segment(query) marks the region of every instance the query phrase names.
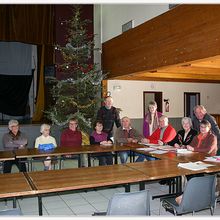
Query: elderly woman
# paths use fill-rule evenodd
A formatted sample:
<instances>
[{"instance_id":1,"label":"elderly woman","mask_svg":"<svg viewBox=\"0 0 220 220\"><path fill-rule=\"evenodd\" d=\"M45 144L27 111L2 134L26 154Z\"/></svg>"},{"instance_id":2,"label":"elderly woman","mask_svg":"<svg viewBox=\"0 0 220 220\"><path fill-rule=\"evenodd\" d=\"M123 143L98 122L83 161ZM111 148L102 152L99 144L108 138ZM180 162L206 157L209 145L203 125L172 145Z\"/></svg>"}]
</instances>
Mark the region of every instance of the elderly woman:
<instances>
[{"instance_id":1,"label":"elderly woman","mask_svg":"<svg viewBox=\"0 0 220 220\"><path fill-rule=\"evenodd\" d=\"M211 131L211 126L210 122L206 120L202 120L200 123L200 133L196 136L193 139L191 143L191 144L186 146L188 150L198 152L202 152L207 153L213 156L216 155L217 151L217 138ZM182 195L179 196L175 198L177 199L175 199L178 204L180 204L182 200ZM187 175L187 180L188 180L196 176L202 175L200 174L194 174L192 175Z\"/></svg>"},{"instance_id":2,"label":"elderly woman","mask_svg":"<svg viewBox=\"0 0 220 220\"><path fill-rule=\"evenodd\" d=\"M35 148L39 148L46 146L44 147L50 146L48 145L55 147L53 148L57 147L56 141L55 138L49 135L50 133L50 125L46 124L42 124L40 128L40 131L42 135L36 138L35 143ZM46 157L46 160L44 162L44 170L51 170L51 157Z\"/></svg>"},{"instance_id":3,"label":"elderly woman","mask_svg":"<svg viewBox=\"0 0 220 220\"><path fill-rule=\"evenodd\" d=\"M67 128L61 133L60 144L61 147L72 147L70 148L78 147L82 145L82 134L80 130L78 128L78 119L76 118L70 118L69 121L68 128ZM80 154L80 165L81 167L85 167L86 165L87 155L85 154ZM75 156L70 155L66 155L65 158L74 158Z\"/></svg>"},{"instance_id":4,"label":"elderly woman","mask_svg":"<svg viewBox=\"0 0 220 220\"><path fill-rule=\"evenodd\" d=\"M148 111L144 118L143 125L143 134L145 138L148 138L159 126L159 119L162 115L162 113L157 111L157 103L154 101L150 101L148 107Z\"/></svg>"},{"instance_id":5,"label":"elderly woman","mask_svg":"<svg viewBox=\"0 0 220 220\"><path fill-rule=\"evenodd\" d=\"M170 145L175 147L176 148L185 148L187 144L188 145L189 145L193 139L198 133L195 129L192 128L192 122L191 118L187 117L183 117L182 120L182 127L183 129L179 131L178 132L174 139L168 143Z\"/></svg>"},{"instance_id":6,"label":"elderly woman","mask_svg":"<svg viewBox=\"0 0 220 220\"><path fill-rule=\"evenodd\" d=\"M207 153L211 155L216 155L218 149L217 148L217 138L211 131L211 126L210 122L206 120L202 120L200 124L200 131L199 135L195 136L190 144L186 146L188 150L198 152L202 152Z\"/></svg>"},{"instance_id":7,"label":"elderly woman","mask_svg":"<svg viewBox=\"0 0 220 220\"><path fill-rule=\"evenodd\" d=\"M8 124L9 133L4 134L3 139L3 146L4 150L13 150L22 149L26 147L27 145L27 138L25 134L19 130L19 124L17 120L10 120ZM26 172L26 166L24 162L19 162L18 158L14 160L10 161L5 161L4 163L4 167L3 172L6 173L10 173L11 171L12 165L15 164L18 168L20 172Z\"/></svg>"}]
</instances>

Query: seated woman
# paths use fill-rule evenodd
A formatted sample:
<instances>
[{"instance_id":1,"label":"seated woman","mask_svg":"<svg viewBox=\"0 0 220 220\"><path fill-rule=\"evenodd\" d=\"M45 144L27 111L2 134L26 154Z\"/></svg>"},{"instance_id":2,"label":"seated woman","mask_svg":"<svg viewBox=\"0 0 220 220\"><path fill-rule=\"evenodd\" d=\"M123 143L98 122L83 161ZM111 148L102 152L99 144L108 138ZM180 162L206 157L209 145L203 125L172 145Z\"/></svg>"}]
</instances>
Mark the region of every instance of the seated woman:
<instances>
[{"instance_id":1,"label":"seated woman","mask_svg":"<svg viewBox=\"0 0 220 220\"><path fill-rule=\"evenodd\" d=\"M12 151L14 150L26 148L27 146L28 141L26 135L22 132L19 129L19 124L17 120L10 120L8 124L8 126L9 132L3 135L3 147L5 151L11 150ZM26 166L24 162L20 162L19 159L14 159L16 160L6 161L4 163L3 173L10 173L11 171L12 165L15 164L18 168L20 172L26 172Z\"/></svg>"},{"instance_id":2,"label":"seated woman","mask_svg":"<svg viewBox=\"0 0 220 220\"><path fill-rule=\"evenodd\" d=\"M90 144L93 145L97 144L99 145L112 144L112 142L110 138L109 139L108 134L102 131L103 129L103 123L100 121L98 121L96 122L95 131L93 131L90 137ZM111 152L108 152L104 153L98 153L94 155L91 155L97 157L99 161L99 164L100 166L105 165L112 165L113 163L113 157Z\"/></svg>"},{"instance_id":3,"label":"seated woman","mask_svg":"<svg viewBox=\"0 0 220 220\"><path fill-rule=\"evenodd\" d=\"M186 146L188 150L196 152L201 152L210 154L212 156L216 155L218 149L217 148L217 137L213 134L211 132L211 126L210 122L206 120L202 120L200 123L200 133L196 136L195 136L190 144ZM182 195L181 195L176 198L176 202L179 204L180 204L182 199ZM187 178L188 180L196 175L188 175Z\"/></svg>"},{"instance_id":4,"label":"seated woman","mask_svg":"<svg viewBox=\"0 0 220 220\"><path fill-rule=\"evenodd\" d=\"M61 133L60 144L61 147L72 147L70 148L78 147L82 145L82 134L80 130L78 130L78 120L75 118L71 118L69 121L68 128L66 129ZM80 154L80 160L81 164L80 165L81 167L85 167L86 165L86 159L85 154ZM70 155L66 155L65 157L67 158L71 158L74 156Z\"/></svg>"},{"instance_id":5,"label":"seated woman","mask_svg":"<svg viewBox=\"0 0 220 220\"><path fill-rule=\"evenodd\" d=\"M186 146L188 150L198 152L202 152L210 154L211 156L216 155L218 149L217 148L217 138L211 131L211 126L210 122L206 120L202 120L200 124L200 131L199 135L195 136L190 144Z\"/></svg>"},{"instance_id":6,"label":"seated woman","mask_svg":"<svg viewBox=\"0 0 220 220\"><path fill-rule=\"evenodd\" d=\"M35 148L37 148L42 147L39 145L45 145L45 146L49 145L53 145L55 149L55 147L57 147L56 141L55 138L49 135L50 133L50 125L46 124L42 124L40 128L40 133L41 131L42 135L36 138L35 143ZM44 162L44 170L51 170L51 157L46 157L46 160Z\"/></svg>"},{"instance_id":7,"label":"seated woman","mask_svg":"<svg viewBox=\"0 0 220 220\"><path fill-rule=\"evenodd\" d=\"M174 139L172 141L168 142L168 145L174 146L176 148L186 148L186 145L189 145L193 139L198 133L195 129L192 128L192 122L191 118L187 117L183 117L182 120L182 125L183 129L179 131L178 132Z\"/></svg>"}]
</instances>

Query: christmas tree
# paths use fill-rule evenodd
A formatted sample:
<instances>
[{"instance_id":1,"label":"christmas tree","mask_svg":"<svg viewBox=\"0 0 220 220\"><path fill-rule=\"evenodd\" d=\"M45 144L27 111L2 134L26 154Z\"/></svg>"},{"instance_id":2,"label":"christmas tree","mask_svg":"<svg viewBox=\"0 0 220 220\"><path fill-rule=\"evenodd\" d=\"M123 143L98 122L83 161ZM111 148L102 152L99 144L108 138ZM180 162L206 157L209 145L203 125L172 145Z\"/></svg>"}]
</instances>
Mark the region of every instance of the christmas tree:
<instances>
[{"instance_id":1,"label":"christmas tree","mask_svg":"<svg viewBox=\"0 0 220 220\"><path fill-rule=\"evenodd\" d=\"M57 68L65 78L61 80L53 79L54 85L52 89L52 95L54 103L46 113L47 118L51 120L53 124L63 127L67 125L69 119L73 117L78 118L80 129L87 134L91 132L91 126L96 118L98 104L102 100L97 96L101 89L101 83L104 77L102 71L98 69L97 64L90 62L93 57L94 47L94 35L88 34L87 27L90 21L88 20L81 20L81 15L80 6L73 7L73 18L69 21L67 21L68 25L68 35L67 42L65 47L57 46L56 49L59 50L62 55L64 61L62 65L57 65Z\"/></svg>"}]
</instances>

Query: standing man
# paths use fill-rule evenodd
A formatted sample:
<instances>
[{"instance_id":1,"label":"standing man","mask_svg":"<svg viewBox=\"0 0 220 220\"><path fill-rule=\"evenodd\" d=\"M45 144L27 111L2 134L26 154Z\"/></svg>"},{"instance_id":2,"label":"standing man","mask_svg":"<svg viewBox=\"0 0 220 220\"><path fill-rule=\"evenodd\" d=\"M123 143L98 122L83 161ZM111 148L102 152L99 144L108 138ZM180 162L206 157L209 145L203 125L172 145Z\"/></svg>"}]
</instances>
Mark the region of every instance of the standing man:
<instances>
[{"instance_id":1,"label":"standing man","mask_svg":"<svg viewBox=\"0 0 220 220\"><path fill-rule=\"evenodd\" d=\"M203 105L196 105L194 108L194 112L195 116L193 120L193 128L198 131L200 131L200 124L202 120L206 120L210 122L211 126L211 131L216 135L217 139L218 150L220 147L220 131L219 126L218 126L214 117L207 113L207 111Z\"/></svg>"},{"instance_id":2,"label":"standing man","mask_svg":"<svg viewBox=\"0 0 220 220\"><path fill-rule=\"evenodd\" d=\"M103 132L107 133L109 137L109 138L113 137L113 129L114 123L116 124L117 128L121 126L120 118L118 110L113 106L113 100L111 96L107 96L104 101L105 105L100 108L97 114L97 121L102 121L103 123Z\"/></svg>"}]
</instances>

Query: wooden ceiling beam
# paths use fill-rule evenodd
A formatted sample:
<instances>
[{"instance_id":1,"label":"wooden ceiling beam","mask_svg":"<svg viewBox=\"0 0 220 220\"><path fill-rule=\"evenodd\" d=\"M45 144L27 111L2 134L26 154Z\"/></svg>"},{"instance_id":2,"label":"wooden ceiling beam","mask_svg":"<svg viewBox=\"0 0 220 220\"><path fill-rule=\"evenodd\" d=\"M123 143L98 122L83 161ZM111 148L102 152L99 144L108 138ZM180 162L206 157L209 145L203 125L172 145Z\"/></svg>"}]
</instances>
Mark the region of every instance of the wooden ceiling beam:
<instances>
[{"instance_id":1,"label":"wooden ceiling beam","mask_svg":"<svg viewBox=\"0 0 220 220\"><path fill-rule=\"evenodd\" d=\"M173 9L124 33L121 35L108 41L103 44L103 52L102 57L103 69L109 72L108 78L123 77L123 76L145 71L156 70L168 66L194 62L198 60L220 55L220 5L180 5ZM203 67L212 68L212 62L210 61L207 63L201 63ZM211 69L210 75L211 73L210 79L214 76ZM215 63L215 68L218 68L218 63ZM192 64L194 67L200 64ZM219 80L217 75L216 81ZM169 78L169 74L165 77ZM164 77L158 76L160 78Z\"/></svg>"}]
</instances>

